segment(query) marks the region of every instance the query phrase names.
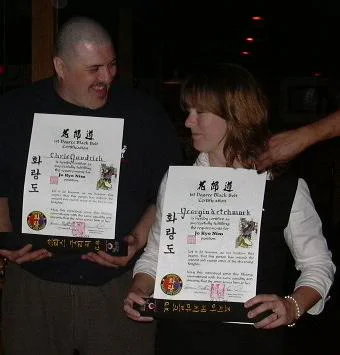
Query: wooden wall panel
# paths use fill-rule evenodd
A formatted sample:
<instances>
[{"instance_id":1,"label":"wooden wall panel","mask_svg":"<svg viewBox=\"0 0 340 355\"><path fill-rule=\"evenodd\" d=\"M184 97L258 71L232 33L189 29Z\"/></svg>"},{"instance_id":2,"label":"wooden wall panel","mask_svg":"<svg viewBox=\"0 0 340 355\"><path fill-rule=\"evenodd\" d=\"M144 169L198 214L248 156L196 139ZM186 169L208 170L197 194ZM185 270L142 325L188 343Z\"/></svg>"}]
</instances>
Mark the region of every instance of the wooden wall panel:
<instances>
[{"instance_id":1,"label":"wooden wall panel","mask_svg":"<svg viewBox=\"0 0 340 355\"><path fill-rule=\"evenodd\" d=\"M53 73L53 65L52 61L54 42L54 35L57 29L57 11L53 6L51 0L32 0L32 82L51 76Z\"/></svg>"}]
</instances>

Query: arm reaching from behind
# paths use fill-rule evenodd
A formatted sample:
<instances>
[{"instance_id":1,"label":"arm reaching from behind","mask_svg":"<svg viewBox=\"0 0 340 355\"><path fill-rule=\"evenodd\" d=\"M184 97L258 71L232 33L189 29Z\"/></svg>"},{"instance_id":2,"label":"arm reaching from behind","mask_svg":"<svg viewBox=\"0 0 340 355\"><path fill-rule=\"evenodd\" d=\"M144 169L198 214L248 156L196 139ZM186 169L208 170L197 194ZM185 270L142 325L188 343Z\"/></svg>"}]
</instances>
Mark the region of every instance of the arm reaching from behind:
<instances>
[{"instance_id":1,"label":"arm reaching from behind","mask_svg":"<svg viewBox=\"0 0 340 355\"><path fill-rule=\"evenodd\" d=\"M325 140L340 136L340 109L332 114L317 122L301 127L297 129L284 132L275 135L270 138L267 151L264 152L260 157L256 165L258 171L261 172L269 168L274 165L287 162L289 161L312 145Z\"/></svg>"}]
</instances>

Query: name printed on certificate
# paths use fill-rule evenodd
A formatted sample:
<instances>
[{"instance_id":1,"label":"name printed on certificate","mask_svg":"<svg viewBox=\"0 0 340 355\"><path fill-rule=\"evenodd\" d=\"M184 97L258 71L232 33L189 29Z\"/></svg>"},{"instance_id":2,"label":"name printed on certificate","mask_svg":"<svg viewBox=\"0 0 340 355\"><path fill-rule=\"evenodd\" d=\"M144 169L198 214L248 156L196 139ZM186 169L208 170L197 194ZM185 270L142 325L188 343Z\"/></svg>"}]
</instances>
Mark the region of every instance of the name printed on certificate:
<instances>
[{"instance_id":1,"label":"name printed on certificate","mask_svg":"<svg viewBox=\"0 0 340 355\"><path fill-rule=\"evenodd\" d=\"M264 193L267 173L259 174L254 170L227 168L189 166L191 167L170 167L165 191L160 240L160 246L154 294L155 299L188 300L238 302L244 302L256 294L258 256L260 231Z\"/></svg>"},{"instance_id":2,"label":"name printed on certificate","mask_svg":"<svg viewBox=\"0 0 340 355\"><path fill-rule=\"evenodd\" d=\"M22 232L26 233L59 236L87 238L102 238L115 239L115 231L116 213L124 121L120 118L78 116L46 114L36 113L34 117L29 151L26 170L23 201Z\"/></svg>"}]
</instances>

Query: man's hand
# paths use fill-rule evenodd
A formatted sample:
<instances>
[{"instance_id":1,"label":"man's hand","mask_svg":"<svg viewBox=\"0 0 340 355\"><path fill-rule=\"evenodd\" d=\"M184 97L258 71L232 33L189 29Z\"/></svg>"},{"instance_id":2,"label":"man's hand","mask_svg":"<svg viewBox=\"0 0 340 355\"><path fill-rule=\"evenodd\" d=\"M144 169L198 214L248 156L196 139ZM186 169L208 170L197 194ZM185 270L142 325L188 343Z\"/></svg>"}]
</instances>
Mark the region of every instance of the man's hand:
<instances>
[{"instance_id":1,"label":"man's hand","mask_svg":"<svg viewBox=\"0 0 340 355\"><path fill-rule=\"evenodd\" d=\"M123 239L128 243L128 256L113 256L106 253L102 251L96 252L98 253L91 252L85 255L82 255L82 259L94 262L101 265L109 267L122 267L126 266L139 250L141 250L146 244L150 228L155 219L156 210L155 205L151 204L146 210L140 220L135 227L133 232L132 232Z\"/></svg>"},{"instance_id":2,"label":"man's hand","mask_svg":"<svg viewBox=\"0 0 340 355\"><path fill-rule=\"evenodd\" d=\"M27 262L37 261L40 260L51 257L53 253L51 253L45 249L41 249L33 251L32 250L32 246L31 244L27 244L22 248L18 250L14 251L0 249L0 255L15 263L20 264Z\"/></svg>"},{"instance_id":3,"label":"man's hand","mask_svg":"<svg viewBox=\"0 0 340 355\"><path fill-rule=\"evenodd\" d=\"M144 246L145 242L144 240L142 241L137 235L133 234L134 235L130 234L123 239L128 243L128 256L113 256L103 251L94 252L90 252L85 255L82 255L82 259L85 260L91 261L104 266L117 268L118 267L122 267L126 266L139 250Z\"/></svg>"},{"instance_id":4,"label":"man's hand","mask_svg":"<svg viewBox=\"0 0 340 355\"><path fill-rule=\"evenodd\" d=\"M256 164L256 167L259 172L262 172L266 170L276 164L285 163L289 161L306 149L309 145L309 140L308 131L303 129L296 129L277 134L270 138L267 151L262 154Z\"/></svg>"}]
</instances>

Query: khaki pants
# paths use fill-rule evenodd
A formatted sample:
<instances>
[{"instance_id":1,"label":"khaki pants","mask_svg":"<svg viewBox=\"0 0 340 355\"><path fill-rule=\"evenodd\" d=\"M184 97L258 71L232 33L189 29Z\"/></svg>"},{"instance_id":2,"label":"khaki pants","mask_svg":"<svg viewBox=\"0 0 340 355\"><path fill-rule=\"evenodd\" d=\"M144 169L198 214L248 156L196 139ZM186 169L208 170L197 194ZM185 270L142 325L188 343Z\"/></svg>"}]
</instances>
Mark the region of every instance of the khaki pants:
<instances>
[{"instance_id":1,"label":"khaki pants","mask_svg":"<svg viewBox=\"0 0 340 355\"><path fill-rule=\"evenodd\" d=\"M123 300L131 283L131 274L127 273L102 286L84 286L56 283L42 280L25 271L17 265L10 263L7 267L2 303L2 332L6 355L71 355L76 348L80 355L123 355L127 354L142 355L150 355L154 353L154 323L137 323L127 318L123 310Z\"/></svg>"}]
</instances>

